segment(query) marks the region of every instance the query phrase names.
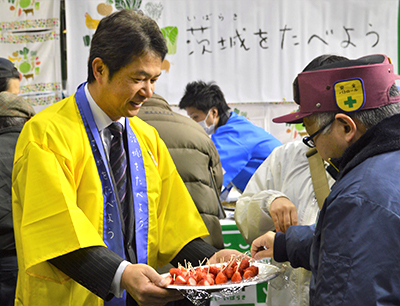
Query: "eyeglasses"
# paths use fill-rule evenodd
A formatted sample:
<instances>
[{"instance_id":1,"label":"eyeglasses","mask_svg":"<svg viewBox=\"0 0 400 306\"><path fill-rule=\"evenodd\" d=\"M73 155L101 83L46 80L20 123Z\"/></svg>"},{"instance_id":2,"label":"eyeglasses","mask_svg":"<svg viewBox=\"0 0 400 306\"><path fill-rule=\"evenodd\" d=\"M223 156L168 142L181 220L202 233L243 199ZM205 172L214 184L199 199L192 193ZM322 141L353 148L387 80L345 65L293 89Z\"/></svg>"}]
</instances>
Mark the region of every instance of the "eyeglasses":
<instances>
[{"instance_id":1,"label":"eyeglasses","mask_svg":"<svg viewBox=\"0 0 400 306\"><path fill-rule=\"evenodd\" d=\"M315 148L315 144L314 140L315 136L321 132L325 129L335 121L335 117L334 119L330 121L325 125L318 130L316 132L309 136L305 136L302 140L304 144L311 148Z\"/></svg>"}]
</instances>

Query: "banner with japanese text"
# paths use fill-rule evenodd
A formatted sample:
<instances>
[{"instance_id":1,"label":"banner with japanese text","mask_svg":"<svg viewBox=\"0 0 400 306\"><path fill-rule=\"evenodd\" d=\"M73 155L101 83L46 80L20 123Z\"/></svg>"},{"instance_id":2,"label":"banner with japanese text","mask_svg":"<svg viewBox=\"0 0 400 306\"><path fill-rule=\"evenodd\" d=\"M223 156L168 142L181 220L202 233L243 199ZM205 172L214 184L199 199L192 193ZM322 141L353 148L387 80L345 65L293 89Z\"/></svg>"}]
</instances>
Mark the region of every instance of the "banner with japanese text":
<instances>
[{"instance_id":1,"label":"banner with japanese text","mask_svg":"<svg viewBox=\"0 0 400 306\"><path fill-rule=\"evenodd\" d=\"M334 1L328 0L193 0L159 0L155 1L115 0L94 0L82 1L66 0L68 59L68 94L72 94L80 83L87 79L87 63L90 41L100 19L114 11L124 8L140 9L157 21L167 41L169 52L163 64L163 73L156 85L156 92L164 96L171 104L176 105L183 94L187 83L195 80L214 81L221 87L229 103L275 102L292 101L292 82L296 75L314 58L319 55L329 53L355 58L368 54L383 53L389 55L397 68L398 12L398 0L338 0Z\"/></svg>"},{"instance_id":2,"label":"banner with japanese text","mask_svg":"<svg viewBox=\"0 0 400 306\"><path fill-rule=\"evenodd\" d=\"M49 0L0 0L0 57L6 58L13 62L22 75L20 86L21 94L38 110L62 99L62 80L61 72L59 20L60 16L60 2Z\"/></svg>"}]
</instances>

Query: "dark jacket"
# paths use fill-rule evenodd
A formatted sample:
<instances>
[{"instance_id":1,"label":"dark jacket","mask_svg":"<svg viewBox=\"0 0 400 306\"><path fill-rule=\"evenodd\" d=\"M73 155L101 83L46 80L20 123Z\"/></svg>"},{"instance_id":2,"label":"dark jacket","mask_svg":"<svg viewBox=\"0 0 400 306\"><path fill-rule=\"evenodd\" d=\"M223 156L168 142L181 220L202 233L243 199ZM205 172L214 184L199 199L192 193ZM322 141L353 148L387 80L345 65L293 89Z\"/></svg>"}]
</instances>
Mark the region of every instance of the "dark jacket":
<instances>
[{"instance_id":1,"label":"dark jacket","mask_svg":"<svg viewBox=\"0 0 400 306\"><path fill-rule=\"evenodd\" d=\"M143 104L138 114L139 118L156 128L160 136L165 143L181 176L211 235L203 239L207 242L219 249L223 248L223 238L218 216L220 207L217 195L220 195L222 184L222 168L218 153L212 141L200 125L191 119L175 112L173 112L165 99L158 95L154 94L155 95ZM212 187L215 180L216 188Z\"/></svg>"},{"instance_id":2,"label":"dark jacket","mask_svg":"<svg viewBox=\"0 0 400 306\"><path fill-rule=\"evenodd\" d=\"M293 265L311 268L312 278L310 285L310 305L346 305L350 306L387 305L400 305L400 172L400 115L396 115L384 120L370 129L355 143L346 150L341 158L335 161L339 171L338 179L326 200L320 214L315 231L299 226L290 227L285 237L281 233L275 242L275 249L281 248L282 242L286 242L287 254Z\"/></svg>"},{"instance_id":3,"label":"dark jacket","mask_svg":"<svg viewBox=\"0 0 400 306\"><path fill-rule=\"evenodd\" d=\"M0 205L0 256L9 255L16 255L13 227L12 214L11 187L11 181L15 147L19 135L22 129L22 126L15 126L13 127L8 127L0 130Z\"/></svg>"}]
</instances>

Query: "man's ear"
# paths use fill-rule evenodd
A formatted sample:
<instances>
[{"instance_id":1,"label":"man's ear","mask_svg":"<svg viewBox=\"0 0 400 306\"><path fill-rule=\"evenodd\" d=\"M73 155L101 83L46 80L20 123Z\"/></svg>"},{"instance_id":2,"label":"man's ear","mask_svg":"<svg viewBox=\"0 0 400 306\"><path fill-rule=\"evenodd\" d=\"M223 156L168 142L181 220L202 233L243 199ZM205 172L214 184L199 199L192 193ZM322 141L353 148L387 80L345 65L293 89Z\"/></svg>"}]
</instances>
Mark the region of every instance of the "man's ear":
<instances>
[{"instance_id":1,"label":"man's ear","mask_svg":"<svg viewBox=\"0 0 400 306\"><path fill-rule=\"evenodd\" d=\"M345 141L349 143L352 143L356 141L358 129L356 124L354 120L349 116L345 114L341 113L335 114L335 118L338 122L340 128L339 132L343 134L342 135Z\"/></svg>"},{"instance_id":2,"label":"man's ear","mask_svg":"<svg viewBox=\"0 0 400 306\"><path fill-rule=\"evenodd\" d=\"M96 57L92 62L92 67L94 76L97 82L101 84L106 80L108 79L108 69L107 67L102 60L103 59Z\"/></svg>"},{"instance_id":3,"label":"man's ear","mask_svg":"<svg viewBox=\"0 0 400 306\"><path fill-rule=\"evenodd\" d=\"M210 109L210 112L213 116L213 118L218 118L219 116L218 108L214 106Z\"/></svg>"}]
</instances>

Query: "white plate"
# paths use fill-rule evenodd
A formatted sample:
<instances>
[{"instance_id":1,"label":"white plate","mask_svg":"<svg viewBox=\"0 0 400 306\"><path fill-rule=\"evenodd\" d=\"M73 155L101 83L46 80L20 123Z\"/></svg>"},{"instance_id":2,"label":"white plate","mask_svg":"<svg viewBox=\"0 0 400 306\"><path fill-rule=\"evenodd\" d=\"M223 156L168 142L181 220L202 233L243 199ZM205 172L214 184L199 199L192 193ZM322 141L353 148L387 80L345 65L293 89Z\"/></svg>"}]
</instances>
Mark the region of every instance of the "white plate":
<instances>
[{"instance_id":1,"label":"white plate","mask_svg":"<svg viewBox=\"0 0 400 306\"><path fill-rule=\"evenodd\" d=\"M178 285L170 285L166 287L167 289L186 290L199 290L203 291L212 292L220 291L226 289L230 289L239 287L240 288L266 282L276 277L280 273L280 269L273 265L261 263L253 263L253 265L258 266L259 270L259 274L252 278L233 283L234 282L229 281L223 284L218 284L207 286L200 286ZM165 277L171 275L168 273L166 273L161 275ZM215 266L219 266L222 264L218 264Z\"/></svg>"}]
</instances>

